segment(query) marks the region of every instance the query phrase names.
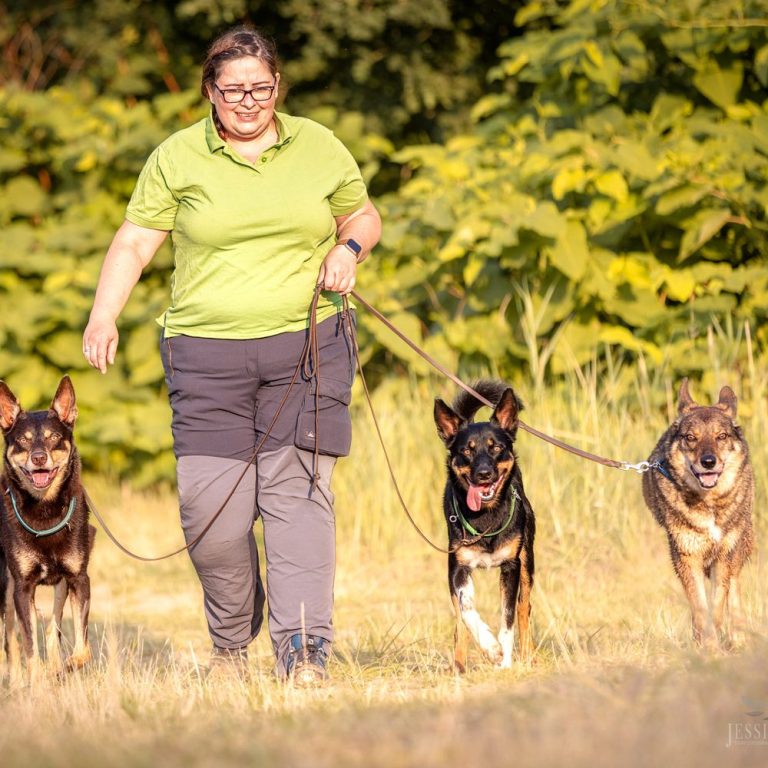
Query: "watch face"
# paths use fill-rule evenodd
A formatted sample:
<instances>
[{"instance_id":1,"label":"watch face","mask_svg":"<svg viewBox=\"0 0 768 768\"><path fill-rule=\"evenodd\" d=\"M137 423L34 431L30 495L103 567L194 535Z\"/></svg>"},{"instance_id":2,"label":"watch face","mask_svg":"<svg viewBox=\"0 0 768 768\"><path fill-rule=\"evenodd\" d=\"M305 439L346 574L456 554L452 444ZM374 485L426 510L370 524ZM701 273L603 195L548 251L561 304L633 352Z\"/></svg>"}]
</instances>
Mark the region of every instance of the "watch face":
<instances>
[{"instance_id":1,"label":"watch face","mask_svg":"<svg viewBox=\"0 0 768 768\"><path fill-rule=\"evenodd\" d=\"M361 253L362 249L361 245L354 240L350 238L345 241L343 244L357 256Z\"/></svg>"}]
</instances>

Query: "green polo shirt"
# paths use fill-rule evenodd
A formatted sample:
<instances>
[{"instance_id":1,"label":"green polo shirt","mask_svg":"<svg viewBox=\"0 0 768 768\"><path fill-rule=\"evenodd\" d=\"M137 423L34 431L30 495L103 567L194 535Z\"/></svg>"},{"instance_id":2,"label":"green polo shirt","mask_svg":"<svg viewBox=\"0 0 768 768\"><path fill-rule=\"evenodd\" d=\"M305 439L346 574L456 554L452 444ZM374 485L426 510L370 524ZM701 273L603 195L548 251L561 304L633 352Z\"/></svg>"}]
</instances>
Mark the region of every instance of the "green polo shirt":
<instances>
[{"instance_id":1,"label":"green polo shirt","mask_svg":"<svg viewBox=\"0 0 768 768\"><path fill-rule=\"evenodd\" d=\"M158 320L167 336L180 335L234 339L259 338L306 328L309 306L322 261L335 242L336 228L334 217L354 212L367 201L366 189L354 158L330 130L310 120L275 112L279 140L253 163L240 156L218 135L211 116L170 136L149 157L140 175L126 212L126 219L139 226L171 231L175 257L170 306ZM319 321L335 314L342 301L336 292L324 292L318 304Z\"/></svg>"}]
</instances>

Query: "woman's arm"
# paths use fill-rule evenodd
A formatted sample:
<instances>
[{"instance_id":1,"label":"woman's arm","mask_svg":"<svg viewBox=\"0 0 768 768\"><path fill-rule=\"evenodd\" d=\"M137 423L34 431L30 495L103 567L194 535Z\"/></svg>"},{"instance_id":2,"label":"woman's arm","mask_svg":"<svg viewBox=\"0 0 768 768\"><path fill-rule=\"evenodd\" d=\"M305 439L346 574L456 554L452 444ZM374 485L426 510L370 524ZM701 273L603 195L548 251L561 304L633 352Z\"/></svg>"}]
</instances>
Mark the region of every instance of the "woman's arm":
<instances>
[{"instance_id":1,"label":"woman's arm","mask_svg":"<svg viewBox=\"0 0 768 768\"><path fill-rule=\"evenodd\" d=\"M359 210L336 218L338 240L354 239L363 249L357 258L354 253L344 245L336 245L328 253L320 270L318 282L323 284L326 290L332 290L344 294L350 293L354 289L357 264L363 261L378 242L381 235L381 217L369 199Z\"/></svg>"},{"instance_id":2,"label":"woman's arm","mask_svg":"<svg viewBox=\"0 0 768 768\"><path fill-rule=\"evenodd\" d=\"M108 250L103 264L89 321L83 335L83 352L90 365L106 374L108 364L114 364L119 335L116 326L116 322L144 268L151 260L167 236L167 231L141 227L126 220L117 232Z\"/></svg>"}]
</instances>

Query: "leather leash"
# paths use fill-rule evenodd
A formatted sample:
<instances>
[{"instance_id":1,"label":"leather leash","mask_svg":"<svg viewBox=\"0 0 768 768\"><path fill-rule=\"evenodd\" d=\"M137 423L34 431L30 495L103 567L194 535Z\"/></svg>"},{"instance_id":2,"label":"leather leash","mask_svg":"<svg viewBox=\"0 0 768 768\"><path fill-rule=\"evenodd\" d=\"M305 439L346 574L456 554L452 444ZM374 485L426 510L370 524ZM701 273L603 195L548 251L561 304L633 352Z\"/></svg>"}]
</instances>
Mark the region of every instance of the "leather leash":
<instances>
[{"instance_id":1,"label":"leather leash","mask_svg":"<svg viewBox=\"0 0 768 768\"><path fill-rule=\"evenodd\" d=\"M348 337L353 349L357 367L374 426L383 452L393 486L401 506L409 521L420 537L433 549L444 554L452 554L462 547L469 546L492 534L490 525L486 530L477 533L472 538L459 540L455 546L447 549L441 547L430 540L417 524L404 499L395 475L393 466L389 456L372 402L360 359L358 346L348 309L348 298L345 294L343 300L347 321ZM404 339L406 338L379 313L352 291L353 297L368 308L388 326ZM446 375L458 382L459 380L446 371ZM416 348L411 341L407 342L422 354L427 355ZM509 520L504 528L511 522L511 514ZM488 403L484 398L480 398L484 402Z\"/></svg>"},{"instance_id":2,"label":"leather leash","mask_svg":"<svg viewBox=\"0 0 768 768\"><path fill-rule=\"evenodd\" d=\"M414 351L438 371L485 405L493 408L494 404L489 401L461 380L412 341L395 326L380 312L353 290L351 294L357 302L361 304ZM600 456L578 448L534 428L518 419L518 426L525 431L557 447L591 461L614 468L625 470L634 470L638 472L646 472L650 467L649 462L645 461L634 464Z\"/></svg>"},{"instance_id":3,"label":"leather leash","mask_svg":"<svg viewBox=\"0 0 768 768\"><path fill-rule=\"evenodd\" d=\"M313 490L318 480L319 443L318 422L318 402L320 387L320 368L316 310L322 286L318 285L315 289L310 307L308 332L304 347L287 389L269 425L228 495L199 534L188 544L162 556L148 557L134 553L120 542L107 525L84 487L83 491L86 503L110 540L124 553L130 557L145 562L156 562L164 560L191 549L204 537L224 510L250 468L271 432L301 371L307 380L315 379L315 440L313 454ZM360 359L356 336L352 326L348 298L345 294L343 298L343 327L354 352L356 363L370 411L400 505L414 528L423 540L436 551L450 555L460 547L472 545L487 535L490 528L469 539L460 540L454 548L446 549L435 544L422 532L409 510L401 493L373 406ZM493 408L494 404L470 387L418 346L357 292L353 290L350 294L375 317L434 368L486 406ZM653 466L647 460L635 464L603 457L583 450L542 432L518 420L519 428L553 445L581 457L603 465L624 470L632 469L640 473L647 471Z\"/></svg>"}]
</instances>

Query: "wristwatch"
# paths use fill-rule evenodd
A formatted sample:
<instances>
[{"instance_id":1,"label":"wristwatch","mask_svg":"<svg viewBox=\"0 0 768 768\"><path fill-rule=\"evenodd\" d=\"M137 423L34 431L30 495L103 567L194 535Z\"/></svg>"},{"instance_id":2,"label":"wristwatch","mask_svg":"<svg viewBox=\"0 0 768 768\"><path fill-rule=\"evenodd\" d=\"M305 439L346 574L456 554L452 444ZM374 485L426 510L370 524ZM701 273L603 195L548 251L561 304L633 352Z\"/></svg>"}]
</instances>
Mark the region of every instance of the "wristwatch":
<instances>
[{"instance_id":1,"label":"wristwatch","mask_svg":"<svg viewBox=\"0 0 768 768\"><path fill-rule=\"evenodd\" d=\"M362 246L358 242L351 238L341 240L337 241L336 245L343 245L352 252L355 256L356 260L359 260L362 250Z\"/></svg>"}]
</instances>

